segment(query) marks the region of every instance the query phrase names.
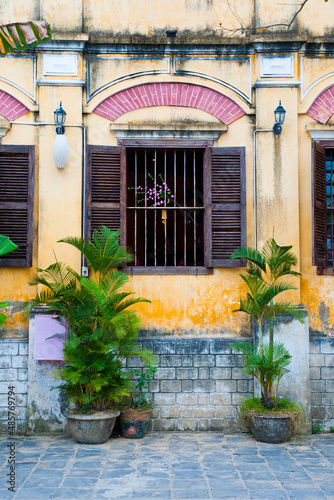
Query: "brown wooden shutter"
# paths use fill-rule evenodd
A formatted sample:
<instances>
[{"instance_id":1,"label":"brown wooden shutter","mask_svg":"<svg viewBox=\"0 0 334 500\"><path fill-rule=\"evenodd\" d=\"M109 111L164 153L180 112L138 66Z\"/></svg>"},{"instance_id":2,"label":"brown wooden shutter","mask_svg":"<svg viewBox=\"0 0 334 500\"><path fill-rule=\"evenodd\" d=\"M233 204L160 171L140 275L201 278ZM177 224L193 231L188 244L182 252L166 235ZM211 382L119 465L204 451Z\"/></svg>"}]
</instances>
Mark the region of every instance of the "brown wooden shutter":
<instances>
[{"instance_id":1,"label":"brown wooden shutter","mask_svg":"<svg viewBox=\"0 0 334 500\"><path fill-rule=\"evenodd\" d=\"M326 182L325 159L325 148L316 142L312 142L313 156L312 183L313 194L312 198L313 212L312 228L313 238L312 261L312 265L324 268L327 264L326 245Z\"/></svg>"},{"instance_id":2,"label":"brown wooden shutter","mask_svg":"<svg viewBox=\"0 0 334 500\"><path fill-rule=\"evenodd\" d=\"M205 241L206 245L205 254L206 267L229 267L246 265L242 259L230 260L230 256L237 247L246 246L246 221L245 148L241 147L234 148L208 148L205 157Z\"/></svg>"},{"instance_id":3,"label":"brown wooden shutter","mask_svg":"<svg viewBox=\"0 0 334 500\"><path fill-rule=\"evenodd\" d=\"M20 248L0 259L0 267L32 267L33 232L33 220L34 178L34 167L35 161L34 146L0 146L0 234L7 236Z\"/></svg>"},{"instance_id":4,"label":"brown wooden shutter","mask_svg":"<svg viewBox=\"0 0 334 500\"><path fill-rule=\"evenodd\" d=\"M87 146L87 168L86 191L86 239L91 239L93 231L103 225L112 230L121 230L121 147L99 146Z\"/></svg>"}]
</instances>

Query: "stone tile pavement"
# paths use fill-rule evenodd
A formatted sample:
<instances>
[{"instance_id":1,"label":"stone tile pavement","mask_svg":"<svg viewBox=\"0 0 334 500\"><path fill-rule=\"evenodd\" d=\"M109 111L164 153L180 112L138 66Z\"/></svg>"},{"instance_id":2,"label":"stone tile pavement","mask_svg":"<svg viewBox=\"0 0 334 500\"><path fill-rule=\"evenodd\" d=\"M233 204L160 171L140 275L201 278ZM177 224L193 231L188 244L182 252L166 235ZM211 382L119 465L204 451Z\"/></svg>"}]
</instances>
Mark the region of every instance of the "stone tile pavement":
<instances>
[{"instance_id":1,"label":"stone tile pavement","mask_svg":"<svg viewBox=\"0 0 334 500\"><path fill-rule=\"evenodd\" d=\"M269 500L334 499L334 434L315 435L278 445L259 443L247 434L237 435L225 435L221 433L150 433L139 441L113 438L103 445L79 445L66 436L19 437L15 440L5 437L0 437L0 499L31 500L60 499L64 500L85 499L135 499L139 500L160 499L180 500L193 499L207 500L222 499L239 500L248 499ZM15 493L8 491L7 475L10 471L8 463L10 444L15 442Z\"/></svg>"}]
</instances>

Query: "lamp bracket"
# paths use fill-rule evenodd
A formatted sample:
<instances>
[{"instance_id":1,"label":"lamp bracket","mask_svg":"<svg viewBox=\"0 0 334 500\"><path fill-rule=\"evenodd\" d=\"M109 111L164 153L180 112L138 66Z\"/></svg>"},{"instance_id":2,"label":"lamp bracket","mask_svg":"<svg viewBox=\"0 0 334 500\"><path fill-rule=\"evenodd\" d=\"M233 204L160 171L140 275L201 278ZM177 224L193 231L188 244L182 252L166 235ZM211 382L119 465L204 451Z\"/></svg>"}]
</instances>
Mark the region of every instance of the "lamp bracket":
<instances>
[{"instance_id":1,"label":"lamp bracket","mask_svg":"<svg viewBox=\"0 0 334 500\"><path fill-rule=\"evenodd\" d=\"M63 126L57 126L56 129L56 133L59 135L63 135L65 132L65 127Z\"/></svg>"},{"instance_id":2,"label":"lamp bracket","mask_svg":"<svg viewBox=\"0 0 334 500\"><path fill-rule=\"evenodd\" d=\"M280 134L282 130L282 126L280 124L276 123L275 123L273 127L273 132L277 135L279 135Z\"/></svg>"}]
</instances>

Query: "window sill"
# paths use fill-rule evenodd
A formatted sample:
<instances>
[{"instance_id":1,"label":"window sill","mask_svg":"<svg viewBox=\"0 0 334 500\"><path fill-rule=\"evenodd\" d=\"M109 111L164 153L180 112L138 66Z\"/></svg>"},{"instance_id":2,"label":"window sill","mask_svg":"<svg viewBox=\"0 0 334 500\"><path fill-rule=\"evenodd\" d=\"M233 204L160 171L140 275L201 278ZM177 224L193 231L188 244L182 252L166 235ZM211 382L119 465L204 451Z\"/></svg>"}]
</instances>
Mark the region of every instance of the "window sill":
<instances>
[{"instance_id":1,"label":"window sill","mask_svg":"<svg viewBox=\"0 0 334 500\"><path fill-rule=\"evenodd\" d=\"M317 271L317 275L333 275L334 277L334 267L323 268L319 268L318 266Z\"/></svg>"},{"instance_id":2,"label":"window sill","mask_svg":"<svg viewBox=\"0 0 334 500\"><path fill-rule=\"evenodd\" d=\"M0 268L28 268L32 267L32 264L25 259L18 259L16 260L12 259L8 259L2 258L0 264Z\"/></svg>"},{"instance_id":3,"label":"window sill","mask_svg":"<svg viewBox=\"0 0 334 500\"><path fill-rule=\"evenodd\" d=\"M213 268L209 268L201 266L197 267L187 267L183 266L175 267L171 266L163 267L152 267L136 266L124 268L124 272L129 275L213 275Z\"/></svg>"}]
</instances>

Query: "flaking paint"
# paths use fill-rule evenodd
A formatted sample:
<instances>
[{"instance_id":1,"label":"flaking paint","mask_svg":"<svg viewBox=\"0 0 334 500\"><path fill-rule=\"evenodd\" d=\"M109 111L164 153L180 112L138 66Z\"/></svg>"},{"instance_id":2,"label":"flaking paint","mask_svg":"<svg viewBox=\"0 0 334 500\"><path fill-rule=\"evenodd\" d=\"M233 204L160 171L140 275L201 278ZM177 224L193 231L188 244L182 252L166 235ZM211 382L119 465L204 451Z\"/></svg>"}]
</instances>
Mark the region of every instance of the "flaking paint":
<instances>
[{"instance_id":1,"label":"flaking paint","mask_svg":"<svg viewBox=\"0 0 334 500\"><path fill-rule=\"evenodd\" d=\"M138 36L145 35L145 43L135 50L146 54L142 69L161 72L163 59L150 59L157 49L167 54L166 48L180 40L166 40L165 29L178 28L178 37L189 35L197 45L207 43L206 35L216 36L215 56L209 58L196 46L196 57L191 57L178 66L204 76L167 74L132 76L141 69L137 59L131 64L128 58L118 62L114 52L101 52L94 62L91 86L91 92L118 78L128 77L106 89L87 103L84 90L79 86L38 86L37 104L28 95L33 93L34 75L33 56L37 58L37 79L43 79L43 45L38 51L1 59L0 72L0 89L19 99L31 110L20 121L53 121L53 113L61 99L67 114L67 123L86 124L88 144L117 145L117 139L109 129L110 122L91 113L94 107L109 95L134 85L157 81L179 81L208 86L235 100L247 113L229 127L214 146L246 146L247 216L247 242L253 246L253 132L255 128L272 128L274 121L273 111L281 98L287 113L282 133L277 139L271 133L258 135L257 161L258 175L258 239L261 244L272 235L273 227L279 244L291 244L300 259L301 280L295 279L296 290L290 297L301 300L310 313L310 328L331 335L334 316L333 277L318 276L312 264L311 214L311 140L304 128L313 122L306 114L309 104L333 81L330 58L306 48L305 53L295 54L294 76L281 81L299 80L301 76L301 57L306 75L302 85L304 91L315 84L301 103L298 88L257 88L252 91L252 106L233 91L233 87L244 93L259 78L261 52L249 51L242 38L224 45L224 58L219 44L222 40L219 23L230 25L237 23L226 2L204 0L141 2L141 15L138 17L138 3L131 0L105 2L101 0L49 1L19 0L15 3L5 0L0 3L0 22L23 21L27 19L49 18L57 41L82 39L81 33L88 33L96 42L106 44L110 35L125 36L129 45ZM21 323L16 304L34 295L35 291L26 284L35 267L47 267L56 257L80 269L78 252L56 242L67 235L81 235L82 151L82 129L65 129L70 146L70 159L65 171L59 172L54 165L51 151L55 133L54 127L19 126L14 124L2 140L3 144L31 144L36 145L35 213L33 269L0 268L1 298L13 300L6 328L6 335L24 335L27 327ZM136 294L150 299L152 304L139 304L138 310L144 329L166 333L173 331L181 335L188 333L212 335L249 334L250 326L245 315L232 313L245 290L238 275L239 269L215 269L212 276L135 276L130 278L129 286ZM137 110L121 117L122 122L168 124L178 122L217 122L203 111L157 108ZM310 0L298 19L299 34L303 34L306 29L315 34L326 34L329 19L334 16L334 4L317 0ZM276 15L280 16L282 8L262 2L235 0L233 8L242 13L246 25L251 23L254 10L260 26ZM78 51L79 63L77 80L86 78L86 56ZM293 7L285 7L283 19L288 19ZM294 38L292 34L285 38L285 51ZM165 37L154 46L153 34ZM258 41L265 48L265 34L259 34ZM250 59L233 58L237 51ZM70 77L55 76L48 79L65 79ZM249 80L249 60L251 60L251 80ZM271 50L267 53L273 55L282 53ZM60 7L64 15L58 16ZM150 39L153 45L147 50ZM316 23L313 14L317 10Z\"/></svg>"}]
</instances>

